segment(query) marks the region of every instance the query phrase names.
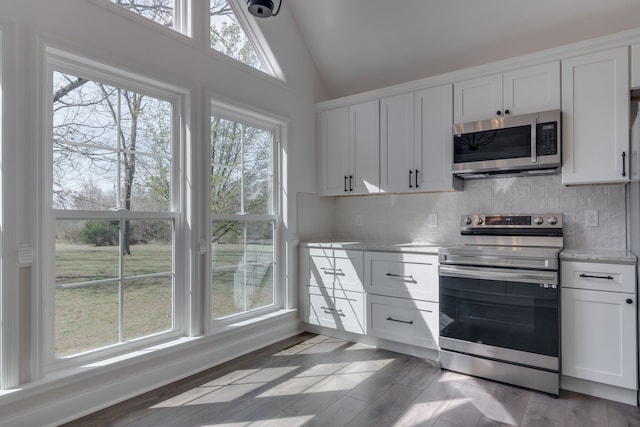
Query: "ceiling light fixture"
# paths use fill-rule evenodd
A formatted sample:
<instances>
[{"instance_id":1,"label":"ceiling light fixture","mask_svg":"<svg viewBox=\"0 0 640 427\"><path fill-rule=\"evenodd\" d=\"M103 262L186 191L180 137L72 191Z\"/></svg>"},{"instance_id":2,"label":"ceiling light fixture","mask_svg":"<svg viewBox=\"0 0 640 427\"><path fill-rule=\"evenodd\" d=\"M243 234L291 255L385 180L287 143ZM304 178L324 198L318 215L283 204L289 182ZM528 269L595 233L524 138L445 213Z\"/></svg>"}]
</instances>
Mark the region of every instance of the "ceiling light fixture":
<instances>
[{"instance_id":1,"label":"ceiling light fixture","mask_svg":"<svg viewBox=\"0 0 640 427\"><path fill-rule=\"evenodd\" d=\"M273 10L274 6L273 1L269 0L248 0L247 3L249 12L254 16L262 18L273 16L275 16L279 13L281 5L283 0L280 1L278 8L274 13Z\"/></svg>"}]
</instances>

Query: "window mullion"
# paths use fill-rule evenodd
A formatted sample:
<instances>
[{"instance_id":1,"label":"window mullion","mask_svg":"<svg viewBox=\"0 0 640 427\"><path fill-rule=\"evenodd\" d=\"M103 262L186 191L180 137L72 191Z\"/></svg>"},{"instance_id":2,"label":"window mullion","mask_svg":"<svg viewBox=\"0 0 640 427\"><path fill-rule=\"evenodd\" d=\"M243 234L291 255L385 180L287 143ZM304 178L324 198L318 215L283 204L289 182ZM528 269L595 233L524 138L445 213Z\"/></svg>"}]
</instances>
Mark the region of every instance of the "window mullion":
<instances>
[{"instance_id":1,"label":"window mullion","mask_svg":"<svg viewBox=\"0 0 640 427\"><path fill-rule=\"evenodd\" d=\"M125 234L124 230L125 226L125 220L120 220L119 233L119 257L118 298L118 339L120 343L124 341L123 327L124 327L124 253L124 240Z\"/></svg>"}]
</instances>

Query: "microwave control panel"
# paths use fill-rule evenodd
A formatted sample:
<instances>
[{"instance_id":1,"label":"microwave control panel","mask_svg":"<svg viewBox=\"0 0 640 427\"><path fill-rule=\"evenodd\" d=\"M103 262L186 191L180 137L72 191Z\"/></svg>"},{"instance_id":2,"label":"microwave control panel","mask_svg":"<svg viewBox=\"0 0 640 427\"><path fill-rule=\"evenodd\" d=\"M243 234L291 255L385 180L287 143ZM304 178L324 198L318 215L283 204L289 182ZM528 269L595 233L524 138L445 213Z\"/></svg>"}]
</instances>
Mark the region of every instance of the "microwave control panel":
<instances>
[{"instance_id":1,"label":"microwave control panel","mask_svg":"<svg viewBox=\"0 0 640 427\"><path fill-rule=\"evenodd\" d=\"M548 122L546 123L539 123L536 130L537 134L537 156L554 155L558 154L557 122Z\"/></svg>"}]
</instances>

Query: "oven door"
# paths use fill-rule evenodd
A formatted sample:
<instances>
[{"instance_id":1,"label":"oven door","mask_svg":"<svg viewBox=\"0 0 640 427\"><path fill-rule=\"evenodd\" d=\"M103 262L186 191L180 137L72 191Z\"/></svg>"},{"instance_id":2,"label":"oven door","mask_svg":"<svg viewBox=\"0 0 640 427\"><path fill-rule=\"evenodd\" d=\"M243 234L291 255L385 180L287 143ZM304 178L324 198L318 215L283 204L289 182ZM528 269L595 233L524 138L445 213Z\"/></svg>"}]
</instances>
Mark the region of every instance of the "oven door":
<instances>
[{"instance_id":1,"label":"oven door","mask_svg":"<svg viewBox=\"0 0 640 427\"><path fill-rule=\"evenodd\" d=\"M551 370L558 371L559 335L559 292L557 272L502 268L441 265L439 269L440 281L440 345L442 349Z\"/></svg>"}]
</instances>

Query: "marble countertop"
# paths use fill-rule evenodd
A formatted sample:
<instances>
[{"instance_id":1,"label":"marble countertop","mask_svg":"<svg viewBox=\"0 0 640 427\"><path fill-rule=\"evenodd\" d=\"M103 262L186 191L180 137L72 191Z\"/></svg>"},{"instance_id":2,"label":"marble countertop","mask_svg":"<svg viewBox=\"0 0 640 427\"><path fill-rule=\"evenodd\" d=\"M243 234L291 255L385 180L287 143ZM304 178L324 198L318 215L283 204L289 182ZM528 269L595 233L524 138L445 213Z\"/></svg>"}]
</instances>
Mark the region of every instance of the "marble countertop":
<instances>
[{"instance_id":1,"label":"marble countertop","mask_svg":"<svg viewBox=\"0 0 640 427\"><path fill-rule=\"evenodd\" d=\"M318 241L300 242L300 245L305 247L328 248L351 250L384 251L421 253L428 254L438 254L438 249L445 245L425 242L401 242L367 241L343 241L329 240L327 241Z\"/></svg>"},{"instance_id":2,"label":"marble countertop","mask_svg":"<svg viewBox=\"0 0 640 427\"><path fill-rule=\"evenodd\" d=\"M635 265L637 262L637 256L627 250L603 250L597 249L593 250L581 249L564 249L560 254L560 260L594 262L604 263L627 264Z\"/></svg>"}]
</instances>

